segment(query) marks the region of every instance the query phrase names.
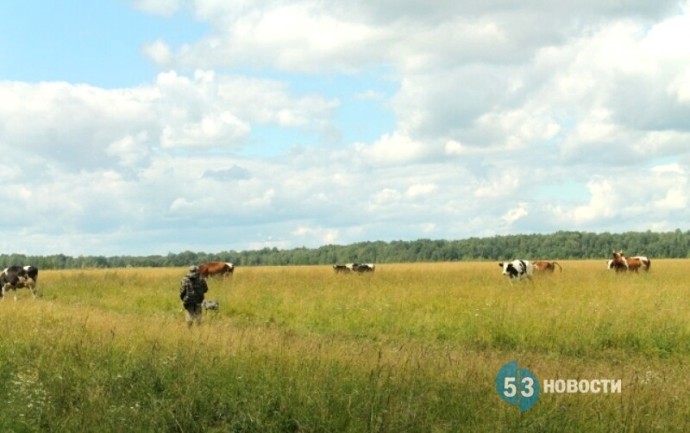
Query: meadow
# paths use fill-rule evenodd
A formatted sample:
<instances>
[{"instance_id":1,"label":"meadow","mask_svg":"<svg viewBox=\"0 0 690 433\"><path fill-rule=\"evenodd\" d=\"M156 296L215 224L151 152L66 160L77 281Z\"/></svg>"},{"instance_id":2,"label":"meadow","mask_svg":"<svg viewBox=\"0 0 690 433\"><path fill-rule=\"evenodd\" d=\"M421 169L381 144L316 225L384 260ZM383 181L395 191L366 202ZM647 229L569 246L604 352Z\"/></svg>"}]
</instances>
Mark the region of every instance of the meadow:
<instances>
[{"instance_id":1,"label":"meadow","mask_svg":"<svg viewBox=\"0 0 690 433\"><path fill-rule=\"evenodd\" d=\"M238 267L230 280L210 280L207 298L220 301L220 310L206 312L201 326L187 329L177 292L184 269L135 268L131 269L41 271L38 282L43 297L33 300L27 290L19 290L19 301L0 300L0 432L533 432L682 432L690 430L690 291L687 260L654 260L649 274L617 275L607 270L604 261L560 261L564 271L535 277L534 282L509 283L495 262L474 262L378 265L375 274L337 275L329 266L277 267ZM621 393L542 394L534 407L524 412L500 399L495 382L500 367L514 359L540 379L621 379Z\"/></svg>"}]
</instances>

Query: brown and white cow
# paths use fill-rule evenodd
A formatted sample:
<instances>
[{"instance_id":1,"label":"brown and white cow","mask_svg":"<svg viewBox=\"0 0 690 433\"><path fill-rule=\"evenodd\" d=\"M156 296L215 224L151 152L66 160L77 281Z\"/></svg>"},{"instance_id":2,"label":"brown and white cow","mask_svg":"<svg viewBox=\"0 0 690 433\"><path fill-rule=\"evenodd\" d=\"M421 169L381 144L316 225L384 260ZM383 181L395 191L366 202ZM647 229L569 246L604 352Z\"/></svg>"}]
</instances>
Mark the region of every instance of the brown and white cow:
<instances>
[{"instance_id":1,"label":"brown and white cow","mask_svg":"<svg viewBox=\"0 0 690 433\"><path fill-rule=\"evenodd\" d=\"M643 271L648 272L650 268L651 264L651 260L646 256L635 256L628 259L629 260L639 260L640 264L640 269L645 270Z\"/></svg>"},{"instance_id":2,"label":"brown and white cow","mask_svg":"<svg viewBox=\"0 0 690 433\"><path fill-rule=\"evenodd\" d=\"M617 272L624 272L629 271L637 273L640 268L647 272L649 271L651 264L651 260L645 256L637 256L626 258L622 250L617 252L613 251L611 260L609 263L609 269L613 269Z\"/></svg>"},{"instance_id":3,"label":"brown and white cow","mask_svg":"<svg viewBox=\"0 0 690 433\"><path fill-rule=\"evenodd\" d=\"M232 263L224 262L210 262L199 265L199 273L202 278L207 278L211 276L221 276L223 277L232 276L234 271L234 266Z\"/></svg>"},{"instance_id":4,"label":"brown and white cow","mask_svg":"<svg viewBox=\"0 0 690 433\"><path fill-rule=\"evenodd\" d=\"M562 267L555 261L540 260L532 262L533 266L535 272L544 272L553 273L557 266L562 273Z\"/></svg>"}]
</instances>

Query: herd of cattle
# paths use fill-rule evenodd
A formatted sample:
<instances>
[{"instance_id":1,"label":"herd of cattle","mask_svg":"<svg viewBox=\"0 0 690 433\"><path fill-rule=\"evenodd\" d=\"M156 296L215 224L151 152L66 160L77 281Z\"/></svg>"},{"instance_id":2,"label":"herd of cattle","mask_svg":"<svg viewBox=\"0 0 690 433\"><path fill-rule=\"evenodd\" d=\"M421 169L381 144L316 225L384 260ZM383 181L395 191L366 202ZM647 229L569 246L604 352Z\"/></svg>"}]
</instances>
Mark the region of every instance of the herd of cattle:
<instances>
[{"instance_id":1,"label":"herd of cattle","mask_svg":"<svg viewBox=\"0 0 690 433\"><path fill-rule=\"evenodd\" d=\"M616 272L622 272L631 271L637 273L639 269L641 269L648 272L651 265L651 260L645 256L637 256L626 258L622 250L617 252L613 251L612 258L607 262L608 269L612 269Z\"/></svg>"},{"instance_id":2,"label":"herd of cattle","mask_svg":"<svg viewBox=\"0 0 690 433\"><path fill-rule=\"evenodd\" d=\"M362 264L354 263L349 263L347 264L337 264L333 265L333 268L336 273L344 273L355 272L359 273L368 272L375 272L375 265L371 263Z\"/></svg>"},{"instance_id":3,"label":"herd of cattle","mask_svg":"<svg viewBox=\"0 0 690 433\"><path fill-rule=\"evenodd\" d=\"M517 259L512 261L498 263L502 270L502 274L506 276L511 280L531 279L534 273L545 272L553 273L557 266L561 272L561 267L557 262L541 260L532 262L533 261ZM648 272L651 266L651 260L646 256L640 256L626 257L622 250L612 252L612 258L607 261L607 268L616 272L633 272L637 273L641 269Z\"/></svg>"},{"instance_id":4,"label":"herd of cattle","mask_svg":"<svg viewBox=\"0 0 690 433\"><path fill-rule=\"evenodd\" d=\"M37 285L38 271L36 267L30 265L26 266L11 266L3 270L0 274L0 297L5 298L9 290L13 291L15 302L17 298L16 289L21 288L28 288L35 299L38 293ZM555 261L545 260L534 261L517 259L512 261L499 263L503 274L511 280L531 279L535 273L553 273L557 267L562 273L562 266ZM612 256L607 263L607 268L616 272L636 272L640 270L649 271L651 264L651 260L645 256L626 257L622 251L613 251ZM233 275L235 267L231 262L208 262L198 266L200 275L204 278L213 277L227 277ZM350 263L346 264L333 264L334 273L362 273L375 271L375 265L371 263ZM210 309L218 309L217 303L203 307Z\"/></svg>"},{"instance_id":5,"label":"herd of cattle","mask_svg":"<svg viewBox=\"0 0 690 433\"><path fill-rule=\"evenodd\" d=\"M31 292L34 299L38 294L37 284L38 272L38 267L30 266L11 266L3 270L0 274L0 297L4 300L9 290L14 291L14 300L17 301L17 289L22 288L28 288ZM198 266L201 277L206 278L215 276L222 277L232 276L234 271L234 266L232 263L220 262L209 262ZM218 309L218 304L209 303L203 306L207 309Z\"/></svg>"}]
</instances>

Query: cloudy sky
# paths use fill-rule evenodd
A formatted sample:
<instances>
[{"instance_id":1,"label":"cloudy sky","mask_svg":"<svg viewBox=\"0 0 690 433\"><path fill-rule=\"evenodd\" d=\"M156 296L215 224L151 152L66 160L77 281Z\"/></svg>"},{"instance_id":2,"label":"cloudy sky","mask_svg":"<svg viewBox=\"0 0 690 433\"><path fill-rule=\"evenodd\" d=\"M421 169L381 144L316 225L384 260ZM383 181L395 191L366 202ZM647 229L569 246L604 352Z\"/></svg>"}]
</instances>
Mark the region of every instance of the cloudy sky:
<instances>
[{"instance_id":1,"label":"cloudy sky","mask_svg":"<svg viewBox=\"0 0 690 433\"><path fill-rule=\"evenodd\" d=\"M291 0L65 0L58 2L27 0L0 4L0 150L4 156L1 172L0 253L91 255L168 254L187 250L212 252L270 247L288 248L370 240L461 239L470 237L577 230L599 232L690 230L690 1L644 0L549 1L475 0Z\"/></svg>"}]
</instances>

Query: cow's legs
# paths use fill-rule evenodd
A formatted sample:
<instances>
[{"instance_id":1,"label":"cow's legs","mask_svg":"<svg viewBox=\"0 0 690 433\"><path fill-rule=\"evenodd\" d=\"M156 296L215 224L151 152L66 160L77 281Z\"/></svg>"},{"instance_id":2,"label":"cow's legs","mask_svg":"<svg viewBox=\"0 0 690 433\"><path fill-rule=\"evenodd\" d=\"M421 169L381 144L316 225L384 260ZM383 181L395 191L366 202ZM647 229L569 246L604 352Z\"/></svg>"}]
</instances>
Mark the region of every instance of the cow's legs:
<instances>
[{"instance_id":1,"label":"cow's legs","mask_svg":"<svg viewBox=\"0 0 690 433\"><path fill-rule=\"evenodd\" d=\"M34 280L31 277L27 278L24 284L31 292L33 298L34 300L37 296L38 292L36 288L36 284Z\"/></svg>"},{"instance_id":2,"label":"cow's legs","mask_svg":"<svg viewBox=\"0 0 690 433\"><path fill-rule=\"evenodd\" d=\"M3 301L6 297L8 288L13 290L14 292L14 300L16 301L17 299L16 288L11 285L10 283L7 283L3 285L2 290L2 299Z\"/></svg>"}]
</instances>

